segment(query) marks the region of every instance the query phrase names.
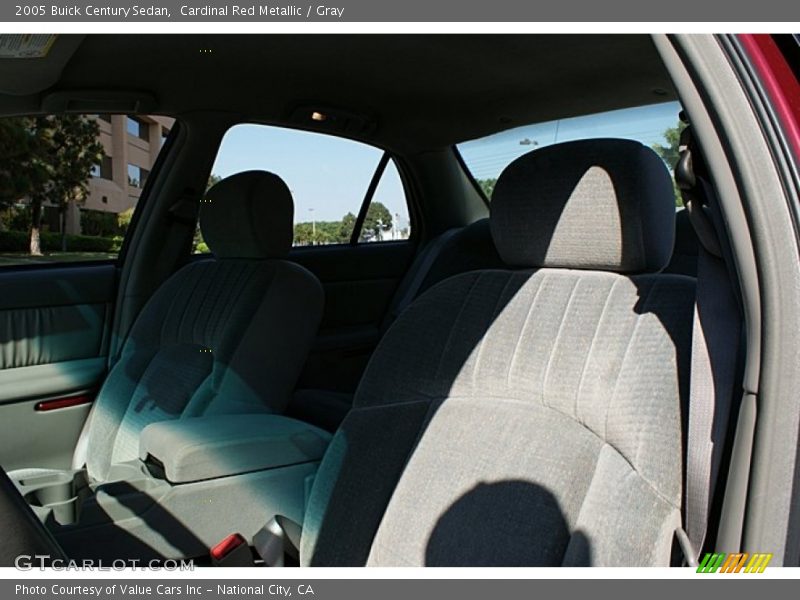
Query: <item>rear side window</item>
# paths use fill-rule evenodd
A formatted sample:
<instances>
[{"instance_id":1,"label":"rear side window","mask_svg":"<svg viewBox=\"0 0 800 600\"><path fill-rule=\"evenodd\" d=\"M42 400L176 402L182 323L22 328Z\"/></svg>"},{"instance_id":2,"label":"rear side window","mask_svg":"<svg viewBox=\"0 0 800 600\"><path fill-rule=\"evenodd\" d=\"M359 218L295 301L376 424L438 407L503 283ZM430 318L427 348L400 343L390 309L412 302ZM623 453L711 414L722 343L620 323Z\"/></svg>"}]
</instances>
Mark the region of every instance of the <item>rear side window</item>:
<instances>
[{"instance_id":1,"label":"rear side window","mask_svg":"<svg viewBox=\"0 0 800 600\"><path fill-rule=\"evenodd\" d=\"M631 139L653 148L662 158L671 170L677 161L679 136L684 125L679 121L680 104L675 101L529 125L519 127L456 145L468 169L489 201L498 177L502 170L516 158L532 150L557 143L576 140L607 137ZM676 205L681 205L680 196L676 190Z\"/></svg>"},{"instance_id":2,"label":"rear side window","mask_svg":"<svg viewBox=\"0 0 800 600\"><path fill-rule=\"evenodd\" d=\"M294 246L302 246L384 242L405 240L410 236L411 230L407 201L396 165L380 149L343 138L328 135L257 124L243 124L232 127L226 134L219 149L209 182L209 187L221 179L239 172L256 169L274 172L287 183L294 200ZM198 231L195 243L195 253L205 253L208 249Z\"/></svg>"},{"instance_id":3,"label":"rear side window","mask_svg":"<svg viewBox=\"0 0 800 600\"><path fill-rule=\"evenodd\" d=\"M159 116L99 115L68 115L0 118L0 267L116 259L143 188L161 149L161 141L174 125L174 119Z\"/></svg>"}]
</instances>

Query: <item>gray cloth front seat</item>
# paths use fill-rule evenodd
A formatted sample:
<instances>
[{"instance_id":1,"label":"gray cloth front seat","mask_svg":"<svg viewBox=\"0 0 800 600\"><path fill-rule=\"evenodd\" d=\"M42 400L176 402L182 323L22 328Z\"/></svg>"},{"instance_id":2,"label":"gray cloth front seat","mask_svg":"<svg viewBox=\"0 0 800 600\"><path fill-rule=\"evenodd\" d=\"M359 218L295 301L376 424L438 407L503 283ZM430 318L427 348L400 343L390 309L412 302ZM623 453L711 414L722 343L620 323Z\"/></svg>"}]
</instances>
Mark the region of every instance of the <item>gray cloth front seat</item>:
<instances>
[{"instance_id":1,"label":"gray cloth front seat","mask_svg":"<svg viewBox=\"0 0 800 600\"><path fill-rule=\"evenodd\" d=\"M195 261L179 270L155 292L138 317L116 363L99 392L86 426L86 467L93 481L107 480L112 465L138 457L140 432L146 425L159 421L199 415L284 411L317 331L323 308L323 290L317 279L304 268L285 259L293 239L293 199L284 181L276 175L259 170L236 174L214 185L201 205L200 228L214 259Z\"/></svg>"},{"instance_id":2,"label":"gray cloth front seat","mask_svg":"<svg viewBox=\"0 0 800 600\"><path fill-rule=\"evenodd\" d=\"M695 279L659 273L672 253L675 215L671 181L665 165L651 150L636 142L604 139L566 143L537 150L514 161L499 177L491 206L491 232L506 269L482 270L456 275L430 288L397 319L378 347L357 390L353 408L334 437L318 472L304 519L300 550L301 564L325 566L486 565L505 566L670 565L674 529L681 524L683 410L688 391Z\"/></svg>"}]
</instances>

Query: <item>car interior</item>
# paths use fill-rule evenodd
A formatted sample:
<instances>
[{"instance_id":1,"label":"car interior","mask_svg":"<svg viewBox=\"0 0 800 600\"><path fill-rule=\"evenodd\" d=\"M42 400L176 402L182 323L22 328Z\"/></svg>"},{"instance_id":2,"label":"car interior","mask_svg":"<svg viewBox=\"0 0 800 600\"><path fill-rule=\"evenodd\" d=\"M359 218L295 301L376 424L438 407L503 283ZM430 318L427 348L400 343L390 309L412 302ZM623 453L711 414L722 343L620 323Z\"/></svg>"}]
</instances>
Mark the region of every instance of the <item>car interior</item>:
<instances>
[{"instance_id":1,"label":"car interior","mask_svg":"<svg viewBox=\"0 0 800 600\"><path fill-rule=\"evenodd\" d=\"M0 514L7 533L1 563L30 550L73 559L184 559L227 565L217 546L231 535L247 549L247 564L318 566L694 566L703 552L740 545L745 524L739 437L755 351L754 316L742 248L752 237L732 235L736 222L706 124L712 121L667 58L666 35L58 35L48 55L29 61L0 57L0 115L162 115L175 120L150 171L117 258L0 266ZM326 182L325 140L361 147L370 160L353 173L352 224L343 241L298 244L298 223L315 218L300 198L308 182ZM655 110L669 117L681 136L672 165L652 148L646 137ZM554 128L553 136L515 142L513 152L477 154L478 144L538 123ZM257 131L276 140L269 151L242 145L240 166L207 183L234 153L235 131ZM391 190L399 203L394 227L369 236L370 207ZM481 170L498 174L486 190ZM719 45L711 35L695 42Z\"/></svg>"}]
</instances>

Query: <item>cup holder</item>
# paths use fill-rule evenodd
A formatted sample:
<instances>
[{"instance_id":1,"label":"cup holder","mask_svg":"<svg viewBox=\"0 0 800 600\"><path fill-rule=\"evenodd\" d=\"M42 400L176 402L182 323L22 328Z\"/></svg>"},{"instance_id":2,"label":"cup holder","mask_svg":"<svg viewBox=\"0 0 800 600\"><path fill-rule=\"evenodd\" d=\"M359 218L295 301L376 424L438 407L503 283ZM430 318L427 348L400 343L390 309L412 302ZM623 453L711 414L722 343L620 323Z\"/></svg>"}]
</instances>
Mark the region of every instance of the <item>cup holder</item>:
<instances>
[{"instance_id":1,"label":"cup holder","mask_svg":"<svg viewBox=\"0 0 800 600\"><path fill-rule=\"evenodd\" d=\"M18 482L23 489L26 502L33 507L51 511L54 520L61 525L65 525L77 522L79 510L84 496L88 493L88 482L84 471L71 472L65 471L26 478Z\"/></svg>"}]
</instances>

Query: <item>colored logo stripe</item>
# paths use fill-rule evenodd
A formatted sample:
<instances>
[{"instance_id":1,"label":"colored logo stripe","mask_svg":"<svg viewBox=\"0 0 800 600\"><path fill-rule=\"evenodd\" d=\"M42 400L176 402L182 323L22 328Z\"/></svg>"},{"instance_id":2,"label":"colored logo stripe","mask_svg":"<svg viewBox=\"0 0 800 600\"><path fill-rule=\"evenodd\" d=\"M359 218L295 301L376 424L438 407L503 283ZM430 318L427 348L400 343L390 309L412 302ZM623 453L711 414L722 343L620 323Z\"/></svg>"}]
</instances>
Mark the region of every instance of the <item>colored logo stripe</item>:
<instances>
[{"instance_id":1,"label":"colored logo stripe","mask_svg":"<svg viewBox=\"0 0 800 600\"><path fill-rule=\"evenodd\" d=\"M696 572L701 573L715 573L718 571L721 573L763 573L773 557L772 553L738 553L728 555L724 553L706 553L698 567Z\"/></svg>"}]
</instances>

